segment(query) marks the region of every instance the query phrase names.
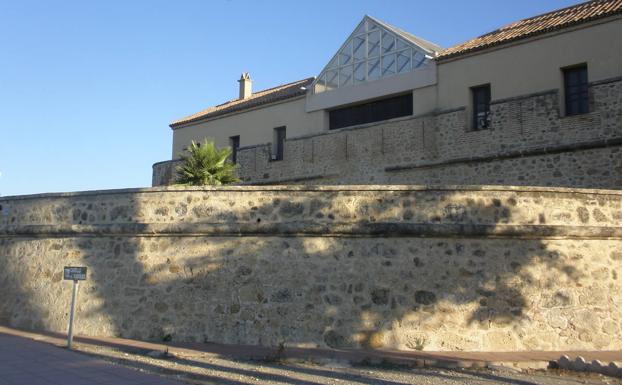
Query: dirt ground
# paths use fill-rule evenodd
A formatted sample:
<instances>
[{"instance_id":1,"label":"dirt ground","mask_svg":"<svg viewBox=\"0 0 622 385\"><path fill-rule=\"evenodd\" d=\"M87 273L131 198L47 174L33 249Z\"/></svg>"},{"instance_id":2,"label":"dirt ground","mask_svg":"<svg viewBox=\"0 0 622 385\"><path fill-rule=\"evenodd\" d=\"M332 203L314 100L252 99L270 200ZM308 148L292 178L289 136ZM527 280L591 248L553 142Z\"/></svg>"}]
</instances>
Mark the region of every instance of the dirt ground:
<instances>
[{"instance_id":1,"label":"dirt ground","mask_svg":"<svg viewBox=\"0 0 622 385\"><path fill-rule=\"evenodd\" d=\"M110 362L137 370L160 375L169 379L194 384L219 384L232 385L265 384L273 385L280 384L312 385L331 384L344 384L367 385L377 384L390 385L413 384L421 385L452 384L474 385L493 384L527 385L538 384L546 385L577 384L622 384L622 380L595 374L585 374L553 370L521 371L506 369L451 370L431 368L412 368L381 365L362 365L353 366L335 361L317 362L271 361L246 361L236 360L212 354L205 354L189 356L175 355L165 355L161 352L137 351L130 353L107 347L77 344L76 350L83 353L103 359Z\"/></svg>"}]
</instances>

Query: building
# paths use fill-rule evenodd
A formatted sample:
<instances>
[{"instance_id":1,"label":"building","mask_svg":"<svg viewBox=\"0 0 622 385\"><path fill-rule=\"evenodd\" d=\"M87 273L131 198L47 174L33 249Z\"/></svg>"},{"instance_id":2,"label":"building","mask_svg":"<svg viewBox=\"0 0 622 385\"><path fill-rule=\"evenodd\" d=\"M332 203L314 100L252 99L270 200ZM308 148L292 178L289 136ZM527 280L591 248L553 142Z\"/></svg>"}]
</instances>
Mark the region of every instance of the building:
<instances>
[{"instance_id":1,"label":"building","mask_svg":"<svg viewBox=\"0 0 622 385\"><path fill-rule=\"evenodd\" d=\"M518 21L453 47L443 48L369 16L364 17L319 75L257 92L252 92L250 75L244 73L239 81L239 98L207 109L173 122L172 160L154 164L153 185L171 183L176 158L191 141L213 138L219 146L232 145L242 182L252 184L300 183L325 184L503 184L619 188L622 182L622 0L596 0Z\"/></svg>"}]
</instances>

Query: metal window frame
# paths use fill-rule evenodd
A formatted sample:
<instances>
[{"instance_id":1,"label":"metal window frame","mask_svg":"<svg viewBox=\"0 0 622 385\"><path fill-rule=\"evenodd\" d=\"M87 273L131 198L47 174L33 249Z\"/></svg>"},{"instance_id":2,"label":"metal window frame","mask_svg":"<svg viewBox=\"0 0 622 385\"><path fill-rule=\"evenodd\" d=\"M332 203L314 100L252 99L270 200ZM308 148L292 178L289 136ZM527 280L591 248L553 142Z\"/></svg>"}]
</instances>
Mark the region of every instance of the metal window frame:
<instances>
[{"instance_id":1,"label":"metal window frame","mask_svg":"<svg viewBox=\"0 0 622 385\"><path fill-rule=\"evenodd\" d=\"M273 161L279 161L284 160L284 150L286 138L286 126L274 127L273 131L275 135L275 150L271 157ZM282 140L280 140L280 135L281 131L283 133Z\"/></svg>"},{"instance_id":2,"label":"metal window frame","mask_svg":"<svg viewBox=\"0 0 622 385\"><path fill-rule=\"evenodd\" d=\"M583 63L575 65L561 68L562 72L564 99L564 116L572 116L585 114L590 112L589 97L589 75L587 63ZM574 85L568 85L568 77L571 72L585 71L585 82ZM574 111L570 108L571 104L571 101L576 101L577 98L579 102L579 110ZM570 92L572 88L578 88L578 91L573 90L572 95ZM580 107L585 104L585 109Z\"/></svg>"},{"instance_id":3,"label":"metal window frame","mask_svg":"<svg viewBox=\"0 0 622 385\"><path fill-rule=\"evenodd\" d=\"M237 156L238 150L240 147L240 135L229 136L229 143L232 150L231 157L232 164L233 163L237 163ZM237 147L234 146L234 141L237 141Z\"/></svg>"},{"instance_id":4,"label":"metal window frame","mask_svg":"<svg viewBox=\"0 0 622 385\"><path fill-rule=\"evenodd\" d=\"M402 73L414 71L424 66L429 60L426 56L425 49L423 52L420 47L404 38L394 31L373 20L366 16L357 26L335 53L313 83L311 89L314 94L320 94L331 90L386 78ZM401 72L397 71L397 62L395 65L396 70L391 73L383 74L382 61L383 57L390 54L395 54L397 59L397 55L410 50L410 61L408 69ZM354 81L354 77L348 82L342 84L341 77L341 72L344 67L351 66L353 75L354 73L354 64L363 63L365 70L365 79L361 81ZM364 56L359 60L354 59L354 38L359 38L364 40ZM378 55L369 56L370 45L369 40L370 33L378 33L379 37L378 44ZM379 75L376 77L369 77L370 61L375 59L379 59ZM340 60L341 53L349 43L352 43L349 50L350 60L348 64L341 65ZM393 39L392 51L384 53L383 35L389 34ZM328 86L327 71L336 71L337 75L334 89ZM423 57L415 66L415 56L418 52L422 53ZM403 41L408 48L404 48L398 49L398 41ZM369 29L370 22L377 27L374 29ZM361 25L363 25L362 32L358 32ZM320 84L323 77L324 85ZM329 65L334 62L334 67Z\"/></svg>"},{"instance_id":5,"label":"metal window frame","mask_svg":"<svg viewBox=\"0 0 622 385\"><path fill-rule=\"evenodd\" d=\"M492 99L491 84L489 83L479 85L470 87L472 108L471 109L471 129L474 131L478 131L488 129L490 128L490 103ZM478 99L482 90L487 90L487 99L483 104ZM480 112L478 109L478 105L485 105L486 109ZM483 114L483 121L484 123L480 125L481 119L479 114Z\"/></svg>"}]
</instances>

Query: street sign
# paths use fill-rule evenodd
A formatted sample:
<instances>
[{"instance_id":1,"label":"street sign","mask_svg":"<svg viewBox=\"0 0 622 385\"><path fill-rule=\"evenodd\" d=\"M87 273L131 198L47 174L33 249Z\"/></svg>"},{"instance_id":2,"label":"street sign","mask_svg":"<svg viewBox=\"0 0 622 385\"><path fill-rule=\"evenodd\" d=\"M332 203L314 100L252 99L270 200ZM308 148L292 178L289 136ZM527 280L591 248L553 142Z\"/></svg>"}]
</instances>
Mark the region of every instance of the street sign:
<instances>
[{"instance_id":1,"label":"street sign","mask_svg":"<svg viewBox=\"0 0 622 385\"><path fill-rule=\"evenodd\" d=\"M73 281L82 280L86 280L87 268L88 267L64 267L64 280L75 280Z\"/></svg>"},{"instance_id":2,"label":"street sign","mask_svg":"<svg viewBox=\"0 0 622 385\"><path fill-rule=\"evenodd\" d=\"M87 267L69 267L65 266L64 269L64 280L73 280L73 286L71 303L68 333L68 348L71 349L73 340L73 327L75 315L75 306L77 298L78 284L80 280L86 280L87 271Z\"/></svg>"}]
</instances>

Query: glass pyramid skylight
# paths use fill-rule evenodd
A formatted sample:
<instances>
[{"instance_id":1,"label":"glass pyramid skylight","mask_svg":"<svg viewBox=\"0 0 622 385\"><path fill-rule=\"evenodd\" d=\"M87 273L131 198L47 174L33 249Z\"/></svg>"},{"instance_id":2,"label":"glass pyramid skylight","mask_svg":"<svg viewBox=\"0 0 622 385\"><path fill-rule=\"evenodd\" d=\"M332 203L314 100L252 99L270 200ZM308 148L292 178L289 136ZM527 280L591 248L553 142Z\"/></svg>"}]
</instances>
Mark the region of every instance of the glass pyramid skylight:
<instances>
[{"instance_id":1,"label":"glass pyramid skylight","mask_svg":"<svg viewBox=\"0 0 622 385\"><path fill-rule=\"evenodd\" d=\"M389 27L365 15L353 33L316 79L313 85L314 93L319 93L391 76L412 71L427 66L431 57L420 47L411 41L407 40L407 34L397 30L392 31Z\"/></svg>"}]
</instances>

